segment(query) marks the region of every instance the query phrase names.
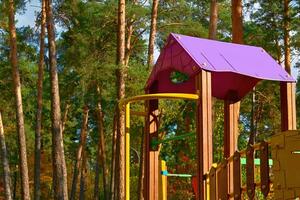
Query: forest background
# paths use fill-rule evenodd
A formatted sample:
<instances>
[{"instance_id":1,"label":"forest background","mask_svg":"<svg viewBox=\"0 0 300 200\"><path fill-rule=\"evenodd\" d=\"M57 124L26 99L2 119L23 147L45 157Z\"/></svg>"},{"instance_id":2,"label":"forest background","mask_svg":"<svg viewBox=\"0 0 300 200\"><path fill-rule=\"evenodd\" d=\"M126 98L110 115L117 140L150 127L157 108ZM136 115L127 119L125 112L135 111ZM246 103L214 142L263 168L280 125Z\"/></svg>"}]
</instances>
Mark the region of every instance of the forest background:
<instances>
[{"instance_id":1,"label":"forest background","mask_svg":"<svg viewBox=\"0 0 300 200\"><path fill-rule=\"evenodd\" d=\"M124 124L123 115L117 108L118 99L144 93L144 87L156 59L170 32L230 42L234 35L240 39L234 42L263 47L280 64L297 79L298 79L300 38L300 0L231 0L205 0L201 1L191 0L127 0L108 0L88 1L72 0L58 1L44 0L40 1L0 0L0 117L1 163L0 199L121 199L124 195L124 187L121 180L124 163L122 138L117 137L122 133ZM239 149L244 149L252 136L255 142L259 142L280 131L280 120L279 83L263 80L241 103L239 126ZM172 102L162 101L160 107L161 118L160 129L160 137L167 138L195 131L195 106L192 102L180 101ZM160 158L166 160L169 172L196 174L195 157L195 138L191 138L166 143L161 146ZM143 162L143 119L134 116L131 125L131 163L132 199L142 199L141 167ZM214 108L214 162L223 160L223 102L215 99ZM169 179L168 192L171 199L194 199L190 179ZM184 81L185 76L176 72L171 78L174 82ZM300 108L300 85L298 80L296 91L297 108ZM136 109L141 109L143 105L136 105ZM234 27L238 27L237 32L233 32Z\"/></svg>"}]
</instances>

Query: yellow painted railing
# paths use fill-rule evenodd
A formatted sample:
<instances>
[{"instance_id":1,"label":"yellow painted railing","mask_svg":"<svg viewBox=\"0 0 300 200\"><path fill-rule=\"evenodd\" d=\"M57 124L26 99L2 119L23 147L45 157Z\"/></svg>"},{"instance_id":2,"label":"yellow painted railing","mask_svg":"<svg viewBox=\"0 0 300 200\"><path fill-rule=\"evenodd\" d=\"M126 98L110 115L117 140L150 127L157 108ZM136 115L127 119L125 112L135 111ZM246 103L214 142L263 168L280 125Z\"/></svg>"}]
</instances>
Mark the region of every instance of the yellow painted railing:
<instances>
[{"instance_id":1,"label":"yellow painted railing","mask_svg":"<svg viewBox=\"0 0 300 200\"><path fill-rule=\"evenodd\" d=\"M173 99L192 100L196 100L200 97L196 94L176 93L158 93L156 94L150 94L140 95L125 99L121 99L119 103L119 107L120 109L124 109L123 105L124 107L125 105L125 121L126 125L125 136L125 175L126 187L125 185L126 195L126 200L130 200L130 130L129 132L130 126L130 104L133 103L141 101L151 100L158 99ZM142 112L137 112L140 113L144 113Z\"/></svg>"}]
</instances>

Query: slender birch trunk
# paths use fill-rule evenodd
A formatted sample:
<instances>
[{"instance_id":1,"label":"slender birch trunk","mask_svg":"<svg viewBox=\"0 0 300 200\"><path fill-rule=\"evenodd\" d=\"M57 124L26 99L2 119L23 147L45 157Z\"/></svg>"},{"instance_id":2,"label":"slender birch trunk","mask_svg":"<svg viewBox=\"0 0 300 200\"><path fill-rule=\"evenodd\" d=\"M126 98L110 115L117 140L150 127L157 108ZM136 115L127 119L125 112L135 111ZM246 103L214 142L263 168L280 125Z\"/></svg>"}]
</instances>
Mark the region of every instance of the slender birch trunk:
<instances>
[{"instance_id":1,"label":"slender birch trunk","mask_svg":"<svg viewBox=\"0 0 300 200\"><path fill-rule=\"evenodd\" d=\"M61 200L68 200L67 176L67 172L64 153L64 149L62 131L60 103L59 89L57 69L56 50L54 25L52 9L52 0L46 0L46 16L48 37L49 49L49 61L50 69L51 91L51 103L52 137L52 151L53 173L53 179L54 199Z\"/></svg>"},{"instance_id":2,"label":"slender birch trunk","mask_svg":"<svg viewBox=\"0 0 300 200\"><path fill-rule=\"evenodd\" d=\"M12 200L11 185L10 169L9 166L8 155L5 140L4 130L2 120L2 115L0 110L0 136L1 152L1 156L3 171L3 180L5 195L5 199L8 200Z\"/></svg>"},{"instance_id":3,"label":"slender birch trunk","mask_svg":"<svg viewBox=\"0 0 300 200\"><path fill-rule=\"evenodd\" d=\"M152 10L151 19L151 25L149 38L148 53L148 69L151 70L154 63L154 54L155 40L157 29L157 21L158 5L159 1L157 0L153 0Z\"/></svg>"},{"instance_id":4,"label":"slender birch trunk","mask_svg":"<svg viewBox=\"0 0 300 200\"><path fill-rule=\"evenodd\" d=\"M10 58L12 70L12 75L16 106L16 113L17 127L19 147L20 168L21 180L21 190L23 200L29 200L30 198L29 180L28 171L27 159L26 140L24 121L23 109L21 89L20 76L18 67L17 52L17 40L15 24L14 7L14 0L9 0L9 25L10 47Z\"/></svg>"},{"instance_id":5,"label":"slender birch trunk","mask_svg":"<svg viewBox=\"0 0 300 200\"><path fill-rule=\"evenodd\" d=\"M118 39L118 45L117 50L118 56L117 63L119 68L118 69L117 79L118 81L118 98L119 100L125 97L125 82L127 75L127 68L125 65L125 29L126 25L125 18L125 0L119 0L118 5L118 33L117 37ZM117 198L122 200L125 199L125 138L124 140L125 132L125 116L124 109L119 110L119 117L118 121L119 127L119 132L117 136L118 140L117 147L118 151L117 152L118 164L116 169L118 173L117 179L118 187Z\"/></svg>"},{"instance_id":6,"label":"slender birch trunk","mask_svg":"<svg viewBox=\"0 0 300 200\"><path fill-rule=\"evenodd\" d=\"M36 121L35 142L35 147L34 180L34 198L35 200L39 200L41 196L40 185L41 163L41 143L42 121L42 100L43 84L44 62L44 55L45 41L44 43L45 35L46 14L45 9L45 0L42 0L41 21L40 45L40 51L38 67L38 71L37 92L37 102Z\"/></svg>"},{"instance_id":7,"label":"slender birch trunk","mask_svg":"<svg viewBox=\"0 0 300 200\"><path fill-rule=\"evenodd\" d=\"M73 176L72 185L70 196L70 200L72 200L76 199L76 195L77 185L79 177L79 172L81 167L82 168L83 167L82 163L83 155L86 144L87 135L88 117L89 110L87 106L86 105L83 109L83 115L81 131L80 138L80 142L77 150Z\"/></svg>"},{"instance_id":8,"label":"slender birch trunk","mask_svg":"<svg viewBox=\"0 0 300 200\"><path fill-rule=\"evenodd\" d=\"M108 170L106 162L106 152L105 141L105 137L104 132L105 134L104 125L104 117L101 102L101 93L100 88L101 87L97 86L98 101L97 106L97 112L98 132L99 132L97 157L97 161L95 173L95 184L94 195L94 199L97 200L99 199L99 179L100 167L100 163L102 163L103 180L104 196L104 200L108 200Z\"/></svg>"}]
</instances>

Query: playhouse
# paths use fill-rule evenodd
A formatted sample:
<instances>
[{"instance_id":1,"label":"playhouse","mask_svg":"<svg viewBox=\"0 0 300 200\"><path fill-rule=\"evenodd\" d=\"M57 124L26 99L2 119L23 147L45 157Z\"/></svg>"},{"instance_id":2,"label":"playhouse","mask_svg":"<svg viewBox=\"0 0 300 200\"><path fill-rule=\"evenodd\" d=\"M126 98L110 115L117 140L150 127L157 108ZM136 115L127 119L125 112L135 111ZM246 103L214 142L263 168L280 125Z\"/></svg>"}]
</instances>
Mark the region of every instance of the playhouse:
<instances>
[{"instance_id":1,"label":"playhouse","mask_svg":"<svg viewBox=\"0 0 300 200\"><path fill-rule=\"evenodd\" d=\"M165 169L165 163L161 163L159 159L159 152L157 147L150 144L158 135L158 99L185 99L197 102L196 129L197 157L197 179L196 198L200 200L209 199L241 199L242 193L246 193L249 199L254 199L256 187L260 187L263 194L266 198L270 192L270 185L274 184L274 199L294 199L300 196L300 177L291 175L298 169L294 165L300 161L294 158L299 153L300 145L299 141L300 133L296 131L295 80L263 49L258 47L222 42L176 34L170 34L146 84L145 95L138 96L121 100L120 106L126 110L126 181L126 199L130 199L130 114L138 113L146 118L145 128L146 128L144 180L144 199L149 200L163 200L167 198L165 187L167 180L163 173ZM280 86L281 108L281 128L283 132L277 134L268 142L264 142L250 146L243 152L237 152L238 118L239 101L261 80L279 81ZM212 120L212 96L224 101L224 161L213 167ZM171 81L170 76L175 70L187 75L188 80L176 84ZM130 112L130 104L138 101L145 101L145 111L139 112ZM245 187L241 187L241 161L246 165L247 178ZM254 179L254 164L259 161L261 182L257 184ZM271 180L269 174L270 161L269 154L271 148L273 161L275 179ZM254 159L254 153L259 150L259 159Z\"/></svg>"}]
</instances>

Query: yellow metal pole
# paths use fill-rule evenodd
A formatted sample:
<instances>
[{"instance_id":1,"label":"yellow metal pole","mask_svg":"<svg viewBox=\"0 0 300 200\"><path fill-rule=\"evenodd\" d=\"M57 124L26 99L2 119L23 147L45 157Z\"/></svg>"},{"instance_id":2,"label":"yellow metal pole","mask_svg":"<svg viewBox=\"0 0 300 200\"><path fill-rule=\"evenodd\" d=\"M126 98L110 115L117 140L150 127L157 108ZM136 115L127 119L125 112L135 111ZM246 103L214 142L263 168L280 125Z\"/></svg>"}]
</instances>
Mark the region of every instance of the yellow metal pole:
<instances>
[{"instance_id":1,"label":"yellow metal pole","mask_svg":"<svg viewBox=\"0 0 300 200\"><path fill-rule=\"evenodd\" d=\"M210 181L207 173L206 186L206 199L209 200L210 200Z\"/></svg>"},{"instance_id":2,"label":"yellow metal pole","mask_svg":"<svg viewBox=\"0 0 300 200\"><path fill-rule=\"evenodd\" d=\"M130 131L129 133L130 127L130 103L128 103L126 104L125 117L126 128L125 133L125 143L126 151L125 155L126 169L125 173L126 175L126 200L130 200Z\"/></svg>"},{"instance_id":3,"label":"yellow metal pole","mask_svg":"<svg viewBox=\"0 0 300 200\"><path fill-rule=\"evenodd\" d=\"M162 178L162 200L167 200L167 176L161 176ZM163 171L167 170L166 163L163 159L161 162L161 170Z\"/></svg>"}]
</instances>

